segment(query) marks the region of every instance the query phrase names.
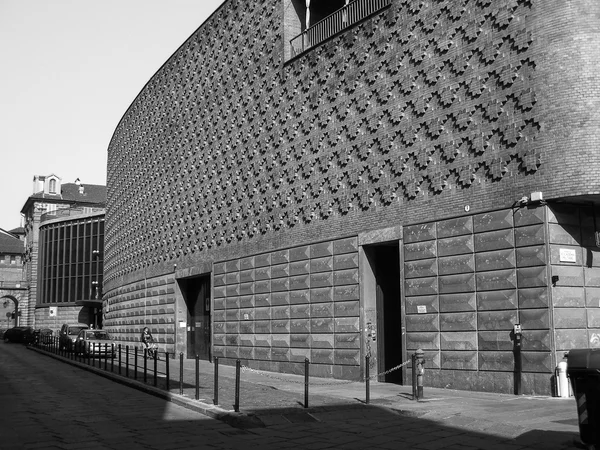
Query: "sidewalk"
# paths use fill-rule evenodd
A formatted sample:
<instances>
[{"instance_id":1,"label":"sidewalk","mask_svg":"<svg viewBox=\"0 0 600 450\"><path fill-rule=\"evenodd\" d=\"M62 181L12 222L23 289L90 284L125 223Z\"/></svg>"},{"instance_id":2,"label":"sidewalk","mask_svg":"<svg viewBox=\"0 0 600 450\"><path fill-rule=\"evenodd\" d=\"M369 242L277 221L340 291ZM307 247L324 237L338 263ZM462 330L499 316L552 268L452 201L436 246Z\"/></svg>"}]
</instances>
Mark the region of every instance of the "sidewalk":
<instances>
[{"instance_id":1,"label":"sidewalk","mask_svg":"<svg viewBox=\"0 0 600 450\"><path fill-rule=\"evenodd\" d=\"M311 377L309 383L308 409L304 407L305 398L304 376L242 369L240 380L239 412L234 412L235 394L235 367L219 363L219 376L218 405L214 405L214 364L199 360L199 400L196 400L195 360L184 360L184 385L180 388L180 363L177 358L169 360L170 374L169 393L166 389L166 377L159 376L155 388L150 363L146 384L139 372L137 381L133 379L133 371L130 367L129 378L113 373L37 349L36 350L120 382L221 420L239 428L254 429L292 423L367 418L385 414L428 420L445 426L507 439L518 439L520 445L527 445L529 440L543 448L577 448L579 437L576 401L572 398L534 397L428 388L425 374L424 398L419 401L412 400L412 387L371 381L370 386L370 401L367 406L365 383ZM159 366L159 371L164 371L164 358Z\"/></svg>"}]
</instances>

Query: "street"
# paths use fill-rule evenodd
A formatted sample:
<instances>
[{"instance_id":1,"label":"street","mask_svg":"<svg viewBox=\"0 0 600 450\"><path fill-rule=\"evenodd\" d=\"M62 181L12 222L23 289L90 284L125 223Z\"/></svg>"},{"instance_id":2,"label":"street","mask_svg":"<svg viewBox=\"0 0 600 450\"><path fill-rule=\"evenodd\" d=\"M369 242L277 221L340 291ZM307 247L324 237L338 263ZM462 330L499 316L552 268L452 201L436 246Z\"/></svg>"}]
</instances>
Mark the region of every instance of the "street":
<instances>
[{"instance_id":1,"label":"street","mask_svg":"<svg viewBox=\"0 0 600 450\"><path fill-rule=\"evenodd\" d=\"M421 418L399 414L385 408L329 408L313 414L294 414L290 420L267 424L265 428L238 429L193 411L28 349L24 345L0 343L0 448L4 450L21 449L243 449L422 449L495 449L502 450L575 448L573 434L549 431L533 431L512 439L470 431L465 427L453 427Z\"/></svg>"}]
</instances>

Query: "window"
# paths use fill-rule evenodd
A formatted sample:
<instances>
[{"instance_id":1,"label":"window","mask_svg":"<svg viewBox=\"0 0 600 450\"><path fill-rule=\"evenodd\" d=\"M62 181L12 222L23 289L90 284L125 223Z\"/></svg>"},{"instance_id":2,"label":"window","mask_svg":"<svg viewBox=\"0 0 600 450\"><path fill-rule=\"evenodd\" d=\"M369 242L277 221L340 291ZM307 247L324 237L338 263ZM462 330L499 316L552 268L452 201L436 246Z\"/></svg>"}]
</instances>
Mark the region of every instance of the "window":
<instances>
[{"instance_id":1,"label":"window","mask_svg":"<svg viewBox=\"0 0 600 450\"><path fill-rule=\"evenodd\" d=\"M49 193L52 194L56 194L56 180L54 179L50 179L49 184Z\"/></svg>"}]
</instances>

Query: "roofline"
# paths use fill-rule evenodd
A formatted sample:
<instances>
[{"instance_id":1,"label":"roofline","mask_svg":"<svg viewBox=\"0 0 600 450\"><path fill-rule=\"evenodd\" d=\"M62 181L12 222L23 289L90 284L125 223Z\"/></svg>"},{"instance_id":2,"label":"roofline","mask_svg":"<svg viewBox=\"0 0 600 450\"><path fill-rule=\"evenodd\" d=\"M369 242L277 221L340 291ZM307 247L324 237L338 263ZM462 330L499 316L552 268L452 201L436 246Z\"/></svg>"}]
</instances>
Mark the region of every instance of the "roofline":
<instances>
[{"instance_id":1,"label":"roofline","mask_svg":"<svg viewBox=\"0 0 600 450\"><path fill-rule=\"evenodd\" d=\"M112 142L116 132L120 125L123 121L128 113L149 84L154 78L168 63L179 51L190 39L193 35L205 25L215 14L220 11L229 0L223 0L220 6L216 8L214 12L204 20L199 27L194 30L190 35L171 55L155 72L148 80L137 94L121 117L119 121L115 127L113 132L109 141L109 147Z\"/></svg>"}]
</instances>

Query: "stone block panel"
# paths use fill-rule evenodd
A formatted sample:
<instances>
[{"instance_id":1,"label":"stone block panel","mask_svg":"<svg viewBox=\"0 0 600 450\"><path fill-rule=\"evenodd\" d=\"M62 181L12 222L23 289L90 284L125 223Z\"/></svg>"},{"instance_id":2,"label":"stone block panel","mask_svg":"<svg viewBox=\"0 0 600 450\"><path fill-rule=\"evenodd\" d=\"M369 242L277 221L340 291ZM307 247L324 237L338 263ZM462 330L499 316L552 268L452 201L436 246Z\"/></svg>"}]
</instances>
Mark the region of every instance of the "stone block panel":
<instances>
[{"instance_id":1,"label":"stone block panel","mask_svg":"<svg viewBox=\"0 0 600 450\"><path fill-rule=\"evenodd\" d=\"M435 223L429 223L423 224L403 227L403 241L406 243L411 243L432 240L437 237L436 232L436 227Z\"/></svg>"},{"instance_id":2,"label":"stone block panel","mask_svg":"<svg viewBox=\"0 0 600 450\"><path fill-rule=\"evenodd\" d=\"M426 242L405 243L404 248L404 261L411 261L423 259L429 259L437 257L437 248L436 241L424 241Z\"/></svg>"},{"instance_id":3,"label":"stone block panel","mask_svg":"<svg viewBox=\"0 0 600 450\"><path fill-rule=\"evenodd\" d=\"M351 253L358 252L358 239L359 238L355 237L348 238L339 240L333 242L333 247L334 255L339 255L347 253Z\"/></svg>"},{"instance_id":4,"label":"stone block panel","mask_svg":"<svg viewBox=\"0 0 600 450\"><path fill-rule=\"evenodd\" d=\"M437 223L437 238L440 239L464 235L468 235L472 234L473 230L473 219L471 215L463 217L446 220L441 221Z\"/></svg>"},{"instance_id":5,"label":"stone block panel","mask_svg":"<svg viewBox=\"0 0 600 450\"><path fill-rule=\"evenodd\" d=\"M321 334L313 333L309 335L310 337L311 348L333 349L335 346L335 336L332 334Z\"/></svg>"},{"instance_id":6,"label":"stone block panel","mask_svg":"<svg viewBox=\"0 0 600 450\"><path fill-rule=\"evenodd\" d=\"M335 337L335 348L342 349L349 349L360 350L361 344L361 337L360 333L346 333L342 334L337 334Z\"/></svg>"},{"instance_id":7,"label":"stone block panel","mask_svg":"<svg viewBox=\"0 0 600 450\"><path fill-rule=\"evenodd\" d=\"M476 310L476 296L474 292L469 293L449 294L443 294L439 296L440 310L442 312L449 312L472 311Z\"/></svg>"},{"instance_id":8,"label":"stone block panel","mask_svg":"<svg viewBox=\"0 0 600 450\"><path fill-rule=\"evenodd\" d=\"M354 284L355 285L335 286L333 289L333 300L337 302L340 301L346 301L355 300L359 299L359 284Z\"/></svg>"},{"instance_id":9,"label":"stone block panel","mask_svg":"<svg viewBox=\"0 0 600 450\"><path fill-rule=\"evenodd\" d=\"M520 289L540 287L544 287L548 285L548 283L546 267L532 267L528 268L517 268L517 284Z\"/></svg>"},{"instance_id":10,"label":"stone block panel","mask_svg":"<svg viewBox=\"0 0 600 450\"><path fill-rule=\"evenodd\" d=\"M538 287L540 288L519 289L518 293L519 305L520 309L535 308L543 308L549 306L549 299L548 288L544 287Z\"/></svg>"},{"instance_id":11,"label":"stone block panel","mask_svg":"<svg viewBox=\"0 0 600 450\"><path fill-rule=\"evenodd\" d=\"M405 301L406 305L406 314L428 313L439 312L439 297L435 295L430 296L410 297L406 297Z\"/></svg>"},{"instance_id":12,"label":"stone block panel","mask_svg":"<svg viewBox=\"0 0 600 450\"><path fill-rule=\"evenodd\" d=\"M573 329L586 328L588 324L587 315L587 310L584 308L554 308L554 327L557 329L565 329L569 328Z\"/></svg>"},{"instance_id":13,"label":"stone block panel","mask_svg":"<svg viewBox=\"0 0 600 450\"><path fill-rule=\"evenodd\" d=\"M477 309L481 311L501 310L512 309L517 309L518 307L517 293L516 289L510 289L504 290L482 292L477 292Z\"/></svg>"},{"instance_id":14,"label":"stone block panel","mask_svg":"<svg viewBox=\"0 0 600 450\"><path fill-rule=\"evenodd\" d=\"M405 279L405 296L419 296L437 294L438 292L438 279L434 277L427 278Z\"/></svg>"},{"instance_id":15,"label":"stone block panel","mask_svg":"<svg viewBox=\"0 0 600 450\"><path fill-rule=\"evenodd\" d=\"M473 235L467 235L465 236L461 236L442 239L438 239L437 243L438 249L438 256L442 257L443 256L459 255L461 254L472 253L474 250Z\"/></svg>"},{"instance_id":16,"label":"stone block panel","mask_svg":"<svg viewBox=\"0 0 600 450\"><path fill-rule=\"evenodd\" d=\"M489 272L479 272L476 276L477 291L485 291L515 289L517 284L517 279L515 269L506 269L504 270L497 270Z\"/></svg>"},{"instance_id":17,"label":"stone block panel","mask_svg":"<svg viewBox=\"0 0 600 450\"><path fill-rule=\"evenodd\" d=\"M463 370L477 370L477 351L442 351L440 353L441 369Z\"/></svg>"},{"instance_id":18,"label":"stone block panel","mask_svg":"<svg viewBox=\"0 0 600 450\"><path fill-rule=\"evenodd\" d=\"M310 318L325 317L334 317L334 305L333 301L328 303L314 303L310 304Z\"/></svg>"},{"instance_id":19,"label":"stone block panel","mask_svg":"<svg viewBox=\"0 0 600 450\"><path fill-rule=\"evenodd\" d=\"M574 349L575 348L588 348L588 337L586 329L556 329L554 333L555 335L555 344L557 351Z\"/></svg>"},{"instance_id":20,"label":"stone block panel","mask_svg":"<svg viewBox=\"0 0 600 450\"><path fill-rule=\"evenodd\" d=\"M418 260L406 262L404 265L405 278L418 278L435 276L438 274L437 267L437 259L428 259L426 260Z\"/></svg>"},{"instance_id":21,"label":"stone block panel","mask_svg":"<svg viewBox=\"0 0 600 450\"><path fill-rule=\"evenodd\" d=\"M514 211L514 223L516 227L521 227L529 225L539 224L543 224L545 220L545 208L541 207L528 207L524 208L520 208Z\"/></svg>"},{"instance_id":22,"label":"stone block panel","mask_svg":"<svg viewBox=\"0 0 600 450\"><path fill-rule=\"evenodd\" d=\"M480 214L473 216L473 232L478 233L503 229L512 228L513 224L513 214L511 210L503 210Z\"/></svg>"},{"instance_id":23,"label":"stone block panel","mask_svg":"<svg viewBox=\"0 0 600 450\"><path fill-rule=\"evenodd\" d=\"M353 349L334 349L334 361L336 365L349 365L356 366L360 365L361 361L360 351Z\"/></svg>"},{"instance_id":24,"label":"stone block panel","mask_svg":"<svg viewBox=\"0 0 600 450\"><path fill-rule=\"evenodd\" d=\"M553 284L556 286L569 286L580 287L584 286L584 273L582 267L558 266L552 266L551 272L552 270Z\"/></svg>"},{"instance_id":25,"label":"stone block panel","mask_svg":"<svg viewBox=\"0 0 600 450\"><path fill-rule=\"evenodd\" d=\"M461 313L441 313L439 316L440 329L442 332L457 331L473 331L477 329L477 317L475 312L465 312Z\"/></svg>"},{"instance_id":26,"label":"stone block panel","mask_svg":"<svg viewBox=\"0 0 600 450\"><path fill-rule=\"evenodd\" d=\"M512 351L513 347L513 342L511 338L511 331L507 330L499 331L492 330L494 331L478 331L478 345L480 351Z\"/></svg>"},{"instance_id":27,"label":"stone block panel","mask_svg":"<svg viewBox=\"0 0 600 450\"><path fill-rule=\"evenodd\" d=\"M545 229L543 224L539 224L520 228L515 228L514 232L515 238L515 245L518 247L532 246L545 244L546 239L545 234Z\"/></svg>"},{"instance_id":28,"label":"stone block panel","mask_svg":"<svg viewBox=\"0 0 600 450\"><path fill-rule=\"evenodd\" d=\"M522 351L545 351L549 352L552 348L551 335L552 334L550 330L528 330L523 334L522 341Z\"/></svg>"},{"instance_id":29,"label":"stone block panel","mask_svg":"<svg viewBox=\"0 0 600 450\"><path fill-rule=\"evenodd\" d=\"M449 350L462 351L468 350L471 351L477 350L477 332L446 332L441 335L440 341L441 351Z\"/></svg>"},{"instance_id":30,"label":"stone block panel","mask_svg":"<svg viewBox=\"0 0 600 450\"><path fill-rule=\"evenodd\" d=\"M478 330L512 330L515 323L518 323L516 310L508 310L504 311L500 311L478 312Z\"/></svg>"},{"instance_id":31,"label":"stone block panel","mask_svg":"<svg viewBox=\"0 0 600 450\"><path fill-rule=\"evenodd\" d=\"M441 276L438 278L439 284L439 290L440 294L463 293L471 292L475 291L475 276L474 272L469 274L461 274L457 275Z\"/></svg>"},{"instance_id":32,"label":"stone block panel","mask_svg":"<svg viewBox=\"0 0 600 450\"><path fill-rule=\"evenodd\" d=\"M545 266L547 263L546 249L545 245L535 245L537 246L517 248L516 251L516 257L517 267Z\"/></svg>"},{"instance_id":33,"label":"stone block panel","mask_svg":"<svg viewBox=\"0 0 600 450\"><path fill-rule=\"evenodd\" d=\"M501 230L479 233L474 236L474 250L478 253L504 249L512 249L514 246L514 233L512 229Z\"/></svg>"},{"instance_id":34,"label":"stone block panel","mask_svg":"<svg viewBox=\"0 0 600 450\"><path fill-rule=\"evenodd\" d=\"M502 351L480 351L478 357L478 369L484 371L512 371L514 366L514 356L512 352Z\"/></svg>"},{"instance_id":35,"label":"stone block panel","mask_svg":"<svg viewBox=\"0 0 600 450\"><path fill-rule=\"evenodd\" d=\"M554 367L552 366L552 362L551 353L547 352L532 352L524 351L521 353L522 357L522 366L523 372L551 373L553 373Z\"/></svg>"},{"instance_id":36,"label":"stone block panel","mask_svg":"<svg viewBox=\"0 0 600 450\"><path fill-rule=\"evenodd\" d=\"M406 332L406 347L408 352L414 351L420 348L424 350L440 350L440 334L437 332Z\"/></svg>"},{"instance_id":37,"label":"stone block panel","mask_svg":"<svg viewBox=\"0 0 600 450\"><path fill-rule=\"evenodd\" d=\"M440 275L446 275L466 273L475 272L475 262L473 254L468 254L466 255L459 255L455 256L443 257L438 258L438 262L439 272Z\"/></svg>"},{"instance_id":38,"label":"stone block panel","mask_svg":"<svg viewBox=\"0 0 600 450\"><path fill-rule=\"evenodd\" d=\"M600 268L596 267L584 267L584 278L585 286L590 287L600 287Z\"/></svg>"},{"instance_id":39,"label":"stone block panel","mask_svg":"<svg viewBox=\"0 0 600 450\"><path fill-rule=\"evenodd\" d=\"M340 302L333 303L333 307L334 306L333 310L335 317L360 317L360 302L357 300L354 301Z\"/></svg>"},{"instance_id":40,"label":"stone block panel","mask_svg":"<svg viewBox=\"0 0 600 450\"><path fill-rule=\"evenodd\" d=\"M579 225L570 225L551 223L548 225L549 235L549 241L551 244L555 244L577 246L581 246L581 233Z\"/></svg>"},{"instance_id":41,"label":"stone block panel","mask_svg":"<svg viewBox=\"0 0 600 450\"><path fill-rule=\"evenodd\" d=\"M475 255L475 266L478 272L498 270L515 268L516 264L515 257L515 253L513 249L506 249L502 250L499 250L479 253Z\"/></svg>"},{"instance_id":42,"label":"stone block panel","mask_svg":"<svg viewBox=\"0 0 600 450\"><path fill-rule=\"evenodd\" d=\"M405 321L406 319L406 328L407 332L418 332L439 331L439 319L437 314L419 314L415 315L407 315Z\"/></svg>"}]
</instances>

